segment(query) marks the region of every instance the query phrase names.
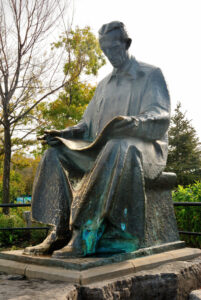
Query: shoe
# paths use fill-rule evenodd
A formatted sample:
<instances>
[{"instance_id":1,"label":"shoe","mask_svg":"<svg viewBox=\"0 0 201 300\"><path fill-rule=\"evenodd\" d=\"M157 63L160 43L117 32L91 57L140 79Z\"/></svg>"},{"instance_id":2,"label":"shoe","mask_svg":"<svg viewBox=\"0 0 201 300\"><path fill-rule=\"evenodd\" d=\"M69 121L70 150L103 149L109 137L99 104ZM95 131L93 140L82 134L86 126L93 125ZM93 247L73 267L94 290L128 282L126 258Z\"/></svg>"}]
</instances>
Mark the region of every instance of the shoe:
<instances>
[{"instance_id":1,"label":"shoe","mask_svg":"<svg viewBox=\"0 0 201 300\"><path fill-rule=\"evenodd\" d=\"M68 244L68 245L59 250L53 252L52 258L73 258L84 257L85 255L84 247L83 242L80 231L76 230L74 230L73 233L72 238Z\"/></svg>"},{"instance_id":2,"label":"shoe","mask_svg":"<svg viewBox=\"0 0 201 300\"><path fill-rule=\"evenodd\" d=\"M64 237L59 237L55 230L54 230L52 231L51 231L43 242L35 246L30 247L26 247L23 252L23 254L28 255L37 255L35 256L50 254L55 250L59 249L66 245L69 239L69 237L68 236Z\"/></svg>"}]
</instances>

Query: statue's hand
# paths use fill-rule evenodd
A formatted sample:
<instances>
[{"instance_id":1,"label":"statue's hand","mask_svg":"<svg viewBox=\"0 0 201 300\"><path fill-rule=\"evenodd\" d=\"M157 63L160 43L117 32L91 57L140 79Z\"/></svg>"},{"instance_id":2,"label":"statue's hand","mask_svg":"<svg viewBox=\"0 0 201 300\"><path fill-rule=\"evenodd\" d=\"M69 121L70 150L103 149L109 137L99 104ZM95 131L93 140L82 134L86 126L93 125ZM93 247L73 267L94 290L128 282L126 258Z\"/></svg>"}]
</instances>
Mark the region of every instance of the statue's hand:
<instances>
[{"instance_id":1,"label":"statue's hand","mask_svg":"<svg viewBox=\"0 0 201 300\"><path fill-rule=\"evenodd\" d=\"M61 143L59 140L55 139L56 136L62 136L62 131L56 130L45 130L44 133L45 133L44 135L37 138L37 139L43 141L40 143L45 144L47 144L51 146L53 146L57 145Z\"/></svg>"},{"instance_id":2,"label":"statue's hand","mask_svg":"<svg viewBox=\"0 0 201 300\"><path fill-rule=\"evenodd\" d=\"M61 130L57 130L53 129L54 130L46 130L44 131L45 135L49 135L53 137L56 136L61 136L62 132Z\"/></svg>"},{"instance_id":3,"label":"statue's hand","mask_svg":"<svg viewBox=\"0 0 201 300\"><path fill-rule=\"evenodd\" d=\"M112 131L112 133L116 135L117 134L123 133L128 127L132 125L133 121L131 117L125 116L120 120L119 120L113 124Z\"/></svg>"},{"instance_id":4,"label":"statue's hand","mask_svg":"<svg viewBox=\"0 0 201 300\"><path fill-rule=\"evenodd\" d=\"M72 138L72 131L70 127L64 130L54 130L56 129L50 130L45 130L44 133L46 133L42 136L38 137L39 138L37 139L42 141L42 144L47 144L51 146L55 146L61 144L61 142L57 139L54 137L61 137L68 138Z\"/></svg>"},{"instance_id":5,"label":"statue's hand","mask_svg":"<svg viewBox=\"0 0 201 300\"><path fill-rule=\"evenodd\" d=\"M127 136L130 131L137 126L137 119L135 117L127 116L118 116L122 118L121 119L116 121L113 125L111 129L111 133L112 137L117 136Z\"/></svg>"}]
</instances>

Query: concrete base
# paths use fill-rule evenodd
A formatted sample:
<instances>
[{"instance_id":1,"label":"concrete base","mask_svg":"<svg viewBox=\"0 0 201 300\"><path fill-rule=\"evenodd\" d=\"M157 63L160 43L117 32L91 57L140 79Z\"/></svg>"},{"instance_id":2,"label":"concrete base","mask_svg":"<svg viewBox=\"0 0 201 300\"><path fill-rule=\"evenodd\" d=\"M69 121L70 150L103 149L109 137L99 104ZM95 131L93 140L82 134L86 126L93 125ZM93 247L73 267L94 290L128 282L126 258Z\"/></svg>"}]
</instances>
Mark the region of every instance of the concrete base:
<instances>
[{"instance_id":1,"label":"concrete base","mask_svg":"<svg viewBox=\"0 0 201 300\"><path fill-rule=\"evenodd\" d=\"M156 267L170 262L177 261L191 260L201 255L201 249L185 248L181 249L173 250L144 257L134 258L129 259L116 263L110 263L105 265L97 266L97 262L101 260L105 260L106 258L91 257L79 259L54 259L50 257L33 257L22 254L22 251L9 251L0 253L0 271L10 274L17 274L25 276L28 278L38 278L48 280L56 280L65 281L74 284L86 285L86 284L119 278L126 275L130 275L140 271L149 270ZM86 269L78 269L78 266L82 266L85 265ZM77 270L75 267L76 264Z\"/></svg>"}]
</instances>

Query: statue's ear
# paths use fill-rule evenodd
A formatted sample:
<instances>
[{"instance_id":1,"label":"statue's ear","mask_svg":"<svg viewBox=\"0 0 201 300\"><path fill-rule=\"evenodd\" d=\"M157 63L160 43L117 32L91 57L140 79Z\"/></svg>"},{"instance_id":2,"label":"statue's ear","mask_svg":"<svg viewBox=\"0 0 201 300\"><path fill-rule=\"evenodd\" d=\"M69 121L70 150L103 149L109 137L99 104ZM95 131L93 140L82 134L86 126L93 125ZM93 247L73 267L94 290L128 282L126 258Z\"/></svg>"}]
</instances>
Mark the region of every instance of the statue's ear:
<instances>
[{"instance_id":1,"label":"statue's ear","mask_svg":"<svg viewBox=\"0 0 201 300\"><path fill-rule=\"evenodd\" d=\"M132 42L132 39L130 38L128 38L126 42L126 50L128 50Z\"/></svg>"}]
</instances>

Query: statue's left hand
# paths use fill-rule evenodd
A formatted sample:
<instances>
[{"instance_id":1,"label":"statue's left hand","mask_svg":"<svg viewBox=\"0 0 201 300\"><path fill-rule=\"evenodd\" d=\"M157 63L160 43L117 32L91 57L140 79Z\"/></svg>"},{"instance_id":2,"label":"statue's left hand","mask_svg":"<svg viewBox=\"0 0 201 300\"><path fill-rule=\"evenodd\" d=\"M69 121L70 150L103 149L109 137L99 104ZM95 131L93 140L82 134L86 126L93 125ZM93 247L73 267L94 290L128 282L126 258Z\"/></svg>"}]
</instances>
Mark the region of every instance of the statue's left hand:
<instances>
[{"instance_id":1,"label":"statue's left hand","mask_svg":"<svg viewBox=\"0 0 201 300\"><path fill-rule=\"evenodd\" d=\"M114 122L110 128L109 137L109 138L114 137L122 137L129 135L133 135L133 131L138 125L138 121L136 117L132 116L118 116L116 121Z\"/></svg>"},{"instance_id":2,"label":"statue's left hand","mask_svg":"<svg viewBox=\"0 0 201 300\"><path fill-rule=\"evenodd\" d=\"M117 134L122 132L128 128L129 127L133 125L133 119L131 117L127 116L123 116L121 120L119 120L113 124L112 128L112 132L113 134Z\"/></svg>"}]
</instances>

